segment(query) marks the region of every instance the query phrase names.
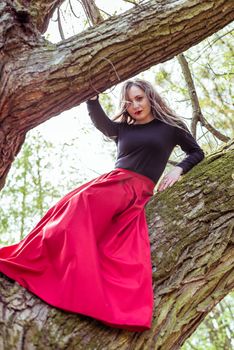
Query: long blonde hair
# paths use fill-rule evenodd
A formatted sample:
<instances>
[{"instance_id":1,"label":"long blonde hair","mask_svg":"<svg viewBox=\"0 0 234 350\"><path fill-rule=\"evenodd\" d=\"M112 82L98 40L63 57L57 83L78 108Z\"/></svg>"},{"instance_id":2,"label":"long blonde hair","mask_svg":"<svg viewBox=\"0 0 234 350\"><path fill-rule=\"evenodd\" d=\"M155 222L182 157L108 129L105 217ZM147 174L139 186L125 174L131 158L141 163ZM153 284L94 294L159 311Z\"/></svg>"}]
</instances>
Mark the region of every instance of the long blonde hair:
<instances>
[{"instance_id":1,"label":"long blonde hair","mask_svg":"<svg viewBox=\"0 0 234 350\"><path fill-rule=\"evenodd\" d=\"M154 118L162 121L167 124L178 127L188 132L189 131L186 125L183 120L183 118L178 115L170 108L162 97L158 93L150 82L137 78L135 79L126 81L122 86L120 94L119 109L119 113L112 119L122 122L126 122L129 124L134 124L135 120L131 117L127 111L126 106L126 102L124 102L129 100L128 93L129 89L133 86L136 86L143 90L151 104L151 110Z\"/></svg>"}]
</instances>

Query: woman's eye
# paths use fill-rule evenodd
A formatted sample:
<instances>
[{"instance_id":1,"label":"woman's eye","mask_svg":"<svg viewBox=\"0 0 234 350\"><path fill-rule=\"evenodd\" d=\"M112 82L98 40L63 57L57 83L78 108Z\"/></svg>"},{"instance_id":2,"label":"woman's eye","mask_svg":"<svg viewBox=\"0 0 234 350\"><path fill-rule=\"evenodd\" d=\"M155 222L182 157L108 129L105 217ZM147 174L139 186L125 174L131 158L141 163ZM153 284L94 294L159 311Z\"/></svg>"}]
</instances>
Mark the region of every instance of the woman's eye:
<instances>
[{"instance_id":1,"label":"woman's eye","mask_svg":"<svg viewBox=\"0 0 234 350\"><path fill-rule=\"evenodd\" d=\"M121 108L128 108L131 104L131 102L129 101L122 101L121 104Z\"/></svg>"}]
</instances>

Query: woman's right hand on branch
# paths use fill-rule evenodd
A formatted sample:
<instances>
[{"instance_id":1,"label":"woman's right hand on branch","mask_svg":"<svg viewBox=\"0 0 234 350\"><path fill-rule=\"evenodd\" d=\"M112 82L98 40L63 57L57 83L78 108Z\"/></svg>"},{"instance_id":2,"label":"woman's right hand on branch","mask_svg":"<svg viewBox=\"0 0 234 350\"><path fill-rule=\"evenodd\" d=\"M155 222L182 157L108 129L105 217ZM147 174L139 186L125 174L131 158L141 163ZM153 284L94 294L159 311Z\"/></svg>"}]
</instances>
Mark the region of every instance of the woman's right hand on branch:
<instances>
[{"instance_id":1,"label":"woman's right hand on branch","mask_svg":"<svg viewBox=\"0 0 234 350\"><path fill-rule=\"evenodd\" d=\"M178 181L183 171L183 170L181 167L177 166L175 166L170 172L166 174L160 182L158 188L158 192L164 191L166 188L171 187L174 183Z\"/></svg>"}]
</instances>

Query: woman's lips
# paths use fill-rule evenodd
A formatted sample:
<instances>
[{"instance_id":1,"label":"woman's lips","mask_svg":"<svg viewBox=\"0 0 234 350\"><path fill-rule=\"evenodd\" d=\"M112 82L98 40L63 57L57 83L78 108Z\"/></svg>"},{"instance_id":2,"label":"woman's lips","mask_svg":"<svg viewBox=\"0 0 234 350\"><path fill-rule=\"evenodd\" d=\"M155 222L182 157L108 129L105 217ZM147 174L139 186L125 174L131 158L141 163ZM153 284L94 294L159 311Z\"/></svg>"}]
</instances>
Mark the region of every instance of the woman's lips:
<instances>
[{"instance_id":1,"label":"woman's lips","mask_svg":"<svg viewBox=\"0 0 234 350\"><path fill-rule=\"evenodd\" d=\"M143 111L137 111L133 114L138 115Z\"/></svg>"}]
</instances>

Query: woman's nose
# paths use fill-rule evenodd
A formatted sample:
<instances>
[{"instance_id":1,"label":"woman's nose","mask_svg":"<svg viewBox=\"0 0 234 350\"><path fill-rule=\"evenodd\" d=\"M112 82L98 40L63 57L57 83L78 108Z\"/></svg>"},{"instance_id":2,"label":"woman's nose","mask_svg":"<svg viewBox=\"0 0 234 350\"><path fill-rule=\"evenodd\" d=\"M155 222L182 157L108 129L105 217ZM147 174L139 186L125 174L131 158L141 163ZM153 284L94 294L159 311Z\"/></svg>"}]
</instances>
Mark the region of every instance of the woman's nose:
<instances>
[{"instance_id":1,"label":"woman's nose","mask_svg":"<svg viewBox=\"0 0 234 350\"><path fill-rule=\"evenodd\" d=\"M133 108L135 109L139 107L139 102L137 101L133 101Z\"/></svg>"}]
</instances>

